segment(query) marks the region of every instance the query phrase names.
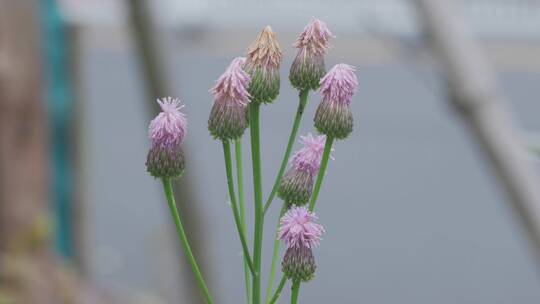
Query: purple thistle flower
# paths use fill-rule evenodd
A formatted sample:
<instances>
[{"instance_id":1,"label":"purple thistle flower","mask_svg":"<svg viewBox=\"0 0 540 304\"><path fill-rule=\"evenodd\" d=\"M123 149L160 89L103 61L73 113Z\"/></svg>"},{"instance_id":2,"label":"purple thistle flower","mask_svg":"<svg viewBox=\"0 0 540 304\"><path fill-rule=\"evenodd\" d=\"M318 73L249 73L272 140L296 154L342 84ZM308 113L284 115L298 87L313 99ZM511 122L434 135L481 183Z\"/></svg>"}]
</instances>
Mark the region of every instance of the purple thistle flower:
<instances>
[{"instance_id":1,"label":"purple thistle flower","mask_svg":"<svg viewBox=\"0 0 540 304\"><path fill-rule=\"evenodd\" d=\"M337 64L320 80L320 90L324 100L332 102L350 104L352 96L357 91L358 81L355 73L356 69L353 66L345 64Z\"/></svg>"},{"instance_id":2,"label":"purple thistle flower","mask_svg":"<svg viewBox=\"0 0 540 304\"><path fill-rule=\"evenodd\" d=\"M299 36L297 40L294 44L295 47L298 48L301 52L313 55L324 55L329 47L329 40L333 35L328 28L325 22L313 17L307 25Z\"/></svg>"},{"instance_id":3,"label":"purple thistle flower","mask_svg":"<svg viewBox=\"0 0 540 304\"><path fill-rule=\"evenodd\" d=\"M314 118L315 126L320 133L339 139L346 138L352 132L353 124L352 112L350 107L353 94L357 91L358 82L354 67L346 64L337 64L321 79L319 90L323 97L322 101L318 107Z\"/></svg>"},{"instance_id":4,"label":"purple thistle flower","mask_svg":"<svg viewBox=\"0 0 540 304\"><path fill-rule=\"evenodd\" d=\"M149 129L149 137L152 143L152 146L173 147L180 145L184 139L187 132L187 121L184 114L180 111L184 106L178 98L167 97L157 101L162 111L150 122Z\"/></svg>"},{"instance_id":5,"label":"purple thistle flower","mask_svg":"<svg viewBox=\"0 0 540 304\"><path fill-rule=\"evenodd\" d=\"M311 248L315 247L319 244L322 234L325 232L324 227L314 222L319 218L314 213L310 212L307 208L303 207L292 206L280 220L280 226L278 234L278 238L285 242L289 248L298 248L302 247Z\"/></svg>"},{"instance_id":6,"label":"purple thistle flower","mask_svg":"<svg viewBox=\"0 0 540 304\"><path fill-rule=\"evenodd\" d=\"M181 146L187 132L187 121L184 114L180 110L184 107L181 103L179 99L168 97L157 101L162 110L150 123L149 128L149 137L151 141L151 147L148 153L146 162L147 170L152 176L162 178L171 178L181 176L185 168L185 161L183 152Z\"/></svg>"},{"instance_id":7,"label":"purple thistle flower","mask_svg":"<svg viewBox=\"0 0 540 304\"><path fill-rule=\"evenodd\" d=\"M246 111L250 96L248 92L248 87L250 83L250 76L242 68L246 60L244 57L237 57L231 63L224 73L220 76L215 85L210 91L214 96L214 104L211 111L208 122L208 127L211 134L216 138L223 140L239 138L247 127L247 120Z\"/></svg>"},{"instance_id":8,"label":"purple thistle flower","mask_svg":"<svg viewBox=\"0 0 540 304\"><path fill-rule=\"evenodd\" d=\"M334 37L324 22L313 17L299 36L294 45L298 50L295 58L291 67L289 78L293 86L300 90L318 89L321 77L325 74L324 56L329 48L329 38Z\"/></svg>"},{"instance_id":9,"label":"purple thistle flower","mask_svg":"<svg viewBox=\"0 0 540 304\"><path fill-rule=\"evenodd\" d=\"M306 204L311 196L313 187L314 179L318 172L325 144L325 135L315 136L309 133L307 136L301 136L301 141L305 146L295 152L290 162L290 166L287 172L284 176L280 184L278 191L278 196L286 202L290 204L301 205Z\"/></svg>"},{"instance_id":10,"label":"purple thistle flower","mask_svg":"<svg viewBox=\"0 0 540 304\"><path fill-rule=\"evenodd\" d=\"M302 142L304 147L299 150L295 152L292 158L291 163L294 169L302 171L306 171L313 175L317 174L319 169L322 156L326 139L325 135L313 136L310 132L305 136L300 136Z\"/></svg>"},{"instance_id":11,"label":"purple thistle flower","mask_svg":"<svg viewBox=\"0 0 540 304\"><path fill-rule=\"evenodd\" d=\"M250 95L247 90L250 82L250 77L242 68L246 60L246 57L236 57L230 64L222 75L218 79L215 86L210 91L214 96L215 102L219 102L228 103L226 102L235 103L244 106L248 104Z\"/></svg>"}]
</instances>

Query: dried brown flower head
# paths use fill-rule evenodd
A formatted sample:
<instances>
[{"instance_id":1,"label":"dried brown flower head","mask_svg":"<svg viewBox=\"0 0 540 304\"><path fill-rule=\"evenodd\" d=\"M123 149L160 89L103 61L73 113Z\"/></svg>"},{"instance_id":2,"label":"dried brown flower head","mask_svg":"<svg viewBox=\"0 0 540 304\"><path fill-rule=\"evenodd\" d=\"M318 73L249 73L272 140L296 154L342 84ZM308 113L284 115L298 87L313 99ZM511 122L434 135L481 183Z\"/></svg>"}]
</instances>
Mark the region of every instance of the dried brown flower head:
<instances>
[{"instance_id":1,"label":"dried brown flower head","mask_svg":"<svg viewBox=\"0 0 540 304\"><path fill-rule=\"evenodd\" d=\"M282 52L275 35L273 31L270 26L266 26L261 32L257 38L250 46L248 49L247 58L246 64L255 67L278 68L282 60Z\"/></svg>"}]
</instances>

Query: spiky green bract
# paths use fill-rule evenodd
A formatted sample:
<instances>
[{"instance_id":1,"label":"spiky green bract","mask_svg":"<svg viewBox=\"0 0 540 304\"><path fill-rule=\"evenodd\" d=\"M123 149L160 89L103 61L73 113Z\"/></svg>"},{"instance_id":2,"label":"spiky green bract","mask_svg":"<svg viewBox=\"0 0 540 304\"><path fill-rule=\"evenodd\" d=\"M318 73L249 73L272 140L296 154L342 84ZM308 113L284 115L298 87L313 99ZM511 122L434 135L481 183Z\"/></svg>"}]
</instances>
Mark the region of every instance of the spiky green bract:
<instances>
[{"instance_id":1,"label":"spiky green bract","mask_svg":"<svg viewBox=\"0 0 540 304\"><path fill-rule=\"evenodd\" d=\"M275 100L279 94L280 86L280 79L279 70L273 69L269 69L265 67L260 67L246 66L245 69L247 73L251 75L251 82L248 91L251 97L251 102L256 102L268 104Z\"/></svg>"},{"instance_id":2,"label":"spiky green bract","mask_svg":"<svg viewBox=\"0 0 540 304\"><path fill-rule=\"evenodd\" d=\"M278 197L279 197L289 204L293 204L299 206L304 205L308 202L312 192L313 186L313 175L308 171L294 170L290 170L283 178L280 185L278 192Z\"/></svg>"},{"instance_id":3,"label":"spiky green bract","mask_svg":"<svg viewBox=\"0 0 540 304\"><path fill-rule=\"evenodd\" d=\"M224 140L240 138L243 134L248 125L247 116L247 107L245 106L234 105L226 103L215 102L211 111L208 122L208 128L212 136L217 139Z\"/></svg>"},{"instance_id":4,"label":"spiky green bract","mask_svg":"<svg viewBox=\"0 0 540 304\"><path fill-rule=\"evenodd\" d=\"M345 139L353 130L353 116L350 104L344 104L327 101L321 102L316 111L314 119L315 126L319 133L324 134L329 137L332 137L338 139Z\"/></svg>"},{"instance_id":5,"label":"spiky green bract","mask_svg":"<svg viewBox=\"0 0 540 304\"><path fill-rule=\"evenodd\" d=\"M316 270L316 266L315 261L313 254L312 249L304 246L298 247L292 247L288 248L284 256L282 263L282 271L286 277L294 281L296 280L299 281L307 282L313 279Z\"/></svg>"},{"instance_id":6,"label":"spiky green bract","mask_svg":"<svg viewBox=\"0 0 540 304\"><path fill-rule=\"evenodd\" d=\"M298 53L292 64L289 76L290 81L292 86L299 90L315 90L319 88L319 84L320 80L326 73L324 60L324 56L315 56L307 57L305 53Z\"/></svg>"},{"instance_id":7,"label":"spiky green bract","mask_svg":"<svg viewBox=\"0 0 540 304\"><path fill-rule=\"evenodd\" d=\"M147 155L146 167L148 172L154 177L159 178L177 178L182 176L185 170L185 159L183 150L180 146L170 147L156 145L151 147Z\"/></svg>"}]
</instances>

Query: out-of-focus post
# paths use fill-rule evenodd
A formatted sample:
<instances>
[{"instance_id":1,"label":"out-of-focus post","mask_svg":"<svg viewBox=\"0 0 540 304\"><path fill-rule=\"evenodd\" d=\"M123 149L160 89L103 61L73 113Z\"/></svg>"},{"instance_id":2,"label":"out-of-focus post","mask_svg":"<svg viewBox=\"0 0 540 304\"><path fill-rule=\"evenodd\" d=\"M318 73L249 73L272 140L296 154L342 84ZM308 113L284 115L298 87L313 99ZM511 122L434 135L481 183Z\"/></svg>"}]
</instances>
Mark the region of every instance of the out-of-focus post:
<instances>
[{"instance_id":1,"label":"out-of-focus post","mask_svg":"<svg viewBox=\"0 0 540 304\"><path fill-rule=\"evenodd\" d=\"M450 100L469 127L474 137L480 145L482 152L486 155L509 196L509 201L523 225L536 252L537 261L540 262L540 181L536 175L532 166L528 161L528 156L525 147L513 125L511 117L504 107L505 101L498 88L495 74L490 68L478 47L467 33L464 20L460 17L451 0L415 0L427 37L440 56L451 96Z\"/></svg>"}]
</instances>

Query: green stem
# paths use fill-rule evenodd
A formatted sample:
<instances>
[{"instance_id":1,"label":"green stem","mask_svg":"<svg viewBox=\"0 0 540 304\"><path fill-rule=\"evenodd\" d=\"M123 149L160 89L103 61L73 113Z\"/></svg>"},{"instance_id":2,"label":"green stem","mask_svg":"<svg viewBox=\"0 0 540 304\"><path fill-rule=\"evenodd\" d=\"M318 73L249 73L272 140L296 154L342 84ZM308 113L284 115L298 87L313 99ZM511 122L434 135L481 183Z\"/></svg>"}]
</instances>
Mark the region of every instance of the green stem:
<instances>
[{"instance_id":1,"label":"green stem","mask_svg":"<svg viewBox=\"0 0 540 304\"><path fill-rule=\"evenodd\" d=\"M249 106L249 119L250 127L251 147L253 174L254 196L254 211L255 215L254 226L254 237L253 262L255 269L255 274L253 275L252 288L252 292L253 304L260 304L261 296L261 284L260 275L262 251L262 243L264 219L262 200L262 189L261 166L259 127L259 120L260 104L256 102L251 102Z\"/></svg>"},{"instance_id":2,"label":"green stem","mask_svg":"<svg viewBox=\"0 0 540 304\"><path fill-rule=\"evenodd\" d=\"M297 302L299 293L300 285L301 282L298 280L294 280L292 285L291 298L291 304L296 304Z\"/></svg>"},{"instance_id":3,"label":"green stem","mask_svg":"<svg viewBox=\"0 0 540 304\"><path fill-rule=\"evenodd\" d=\"M212 304L213 302L212 298L192 252L183 227L175 201L172 188L171 179L163 178L162 180L165 193L170 211L174 221L179 239L181 241L182 247L192 269L196 277L199 286L204 296L206 304Z\"/></svg>"},{"instance_id":4,"label":"green stem","mask_svg":"<svg viewBox=\"0 0 540 304\"><path fill-rule=\"evenodd\" d=\"M243 180L243 166L242 147L242 143L240 138L235 140L235 151L236 163L237 175L238 195L240 214L243 230L244 235L247 236L245 214L245 202ZM247 303L251 303L252 298L251 291L251 278L248 264L248 260L244 256L244 274L246 289L246 295Z\"/></svg>"},{"instance_id":5,"label":"green stem","mask_svg":"<svg viewBox=\"0 0 540 304\"><path fill-rule=\"evenodd\" d=\"M276 271L276 267L278 262L279 252L279 248L280 242L277 236L278 236L278 229L280 224L280 220L283 215L287 210L288 208L287 203L283 203L283 204L278 221L276 229L276 236L274 240L273 250L271 263L270 272L267 285L266 294L266 302L268 303L269 298L271 294L275 277Z\"/></svg>"},{"instance_id":6,"label":"green stem","mask_svg":"<svg viewBox=\"0 0 540 304\"><path fill-rule=\"evenodd\" d=\"M278 287L273 296L269 302L266 303L270 304L274 304L280 296L287 279L284 274L282 277L278 286Z\"/></svg>"},{"instance_id":7,"label":"green stem","mask_svg":"<svg viewBox=\"0 0 540 304\"><path fill-rule=\"evenodd\" d=\"M223 146L224 154L226 169L227 181L232 210L237 229L240 239L243 251L244 257L252 274L255 274L255 270L252 263L248 248L239 213L236 201L236 197L234 189L232 167L231 153L230 149L230 145L229 141L223 141Z\"/></svg>"},{"instance_id":8,"label":"green stem","mask_svg":"<svg viewBox=\"0 0 540 304\"><path fill-rule=\"evenodd\" d=\"M303 113L308 100L309 90L302 90L299 94L299 102L295 118L291 132L289 137L287 146L281 164L278 174L276 177L272 190L265 204L264 213L268 210L276 194L288 163L289 158L291 154L293 145L294 145Z\"/></svg>"},{"instance_id":9,"label":"green stem","mask_svg":"<svg viewBox=\"0 0 540 304\"><path fill-rule=\"evenodd\" d=\"M328 162L334 139L333 137L327 137L322 157L318 175L317 178L309 205L309 210L313 212L323 180Z\"/></svg>"}]
</instances>

